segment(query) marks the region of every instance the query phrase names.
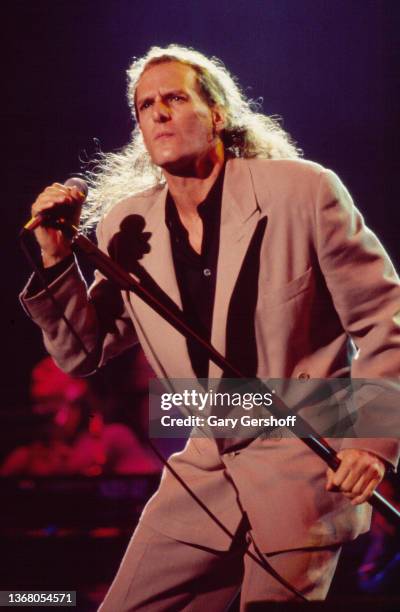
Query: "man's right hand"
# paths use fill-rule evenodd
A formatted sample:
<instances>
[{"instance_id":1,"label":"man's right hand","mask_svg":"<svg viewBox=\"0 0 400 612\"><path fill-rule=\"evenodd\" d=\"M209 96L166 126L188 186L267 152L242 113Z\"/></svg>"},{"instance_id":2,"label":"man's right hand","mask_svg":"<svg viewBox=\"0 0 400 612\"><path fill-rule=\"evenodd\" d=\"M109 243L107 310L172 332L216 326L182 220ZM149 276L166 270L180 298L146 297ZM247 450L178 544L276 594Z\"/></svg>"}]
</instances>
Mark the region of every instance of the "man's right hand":
<instances>
[{"instance_id":1,"label":"man's right hand","mask_svg":"<svg viewBox=\"0 0 400 612\"><path fill-rule=\"evenodd\" d=\"M56 208L61 205L72 206L72 213L69 217L73 225L78 226L80 218L82 204L86 196L75 186L68 186L58 183L54 183L47 187L39 195L32 206L31 211L32 218ZM50 227L39 226L34 230L35 236L41 248L43 264L45 268L56 264L71 254L70 240L64 236L61 231Z\"/></svg>"}]
</instances>

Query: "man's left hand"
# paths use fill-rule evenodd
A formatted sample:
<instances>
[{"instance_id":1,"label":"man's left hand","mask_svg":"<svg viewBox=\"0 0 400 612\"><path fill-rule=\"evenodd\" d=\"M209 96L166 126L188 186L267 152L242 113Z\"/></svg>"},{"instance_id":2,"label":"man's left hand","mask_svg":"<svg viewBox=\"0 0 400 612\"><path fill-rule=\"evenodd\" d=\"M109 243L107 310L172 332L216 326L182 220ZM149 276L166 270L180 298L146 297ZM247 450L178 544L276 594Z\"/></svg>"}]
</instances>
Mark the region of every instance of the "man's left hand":
<instances>
[{"instance_id":1,"label":"man's left hand","mask_svg":"<svg viewBox=\"0 0 400 612\"><path fill-rule=\"evenodd\" d=\"M356 449L345 449L338 452L337 456L341 461L340 465L336 472L329 468L327 471L327 477L326 490L339 490L347 497L351 499L352 505L360 504L368 500L375 489L383 479L385 472L385 463L378 457L369 451Z\"/></svg>"}]
</instances>

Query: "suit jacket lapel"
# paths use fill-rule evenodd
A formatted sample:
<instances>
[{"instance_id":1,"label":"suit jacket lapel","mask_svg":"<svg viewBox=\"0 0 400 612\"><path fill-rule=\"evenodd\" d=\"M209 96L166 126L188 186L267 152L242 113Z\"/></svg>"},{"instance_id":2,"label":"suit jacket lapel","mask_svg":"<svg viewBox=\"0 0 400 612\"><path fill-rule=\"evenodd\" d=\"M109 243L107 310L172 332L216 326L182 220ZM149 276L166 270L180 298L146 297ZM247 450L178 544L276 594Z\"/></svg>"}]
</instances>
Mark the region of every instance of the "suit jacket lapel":
<instances>
[{"instance_id":1,"label":"suit jacket lapel","mask_svg":"<svg viewBox=\"0 0 400 612\"><path fill-rule=\"evenodd\" d=\"M217 281L214 305L211 341L214 347L225 356L226 340L226 325L230 300L246 253L260 217L260 212L257 202L250 172L248 165L241 160L234 160L227 161L224 181L221 216L220 242L217 272ZM221 369L210 361L209 378L218 378L221 374Z\"/></svg>"},{"instance_id":2,"label":"suit jacket lapel","mask_svg":"<svg viewBox=\"0 0 400 612\"><path fill-rule=\"evenodd\" d=\"M157 284L181 310L182 306L174 268L169 231L165 222L165 210L167 191L166 186L157 196L145 219L146 223L144 231L151 233L149 240L150 251L144 255L140 263ZM146 325L141 328L150 347L153 348L158 361L164 367L166 376L171 376L170 372L176 372L174 378L194 378L195 375L191 366L185 338L158 314L137 296L132 293L130 298L139 322L145 321Z\"/></svg>"},{"instance_id":3,"label":"suit jacket lapel","mask_svg":"<svg viewBox=\"0 0 400 612\"><path fill-rule=\"evenodd\" d=\"M168 191L166 185L159 194L150 210L146 216L146 222L145 231L151 234L149 241L150 247L150 251L143 258L141 262L146 271L153 277L164 292L181 308L181 302L180 295L175 273L170 242L170 234L165 222L165 215L166 197Z\"/></svg>"}]
</instances>

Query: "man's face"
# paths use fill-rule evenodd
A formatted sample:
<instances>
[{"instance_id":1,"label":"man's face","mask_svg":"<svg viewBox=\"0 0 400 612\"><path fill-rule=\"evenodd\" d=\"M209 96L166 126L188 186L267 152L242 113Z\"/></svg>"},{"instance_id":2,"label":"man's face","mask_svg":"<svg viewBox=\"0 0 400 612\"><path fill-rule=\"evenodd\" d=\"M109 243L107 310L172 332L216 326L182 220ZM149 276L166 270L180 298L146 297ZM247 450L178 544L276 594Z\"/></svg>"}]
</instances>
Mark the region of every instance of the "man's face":
<instances>
[{"instance_id":1,"label":"man's face","mask_svg":"<svg viewBox=\"0 0 400 612\"><path fill-rule=\"evenodd\" d=\"M149 66L141 76L136 91L136 106L139 123L147 150L155 164L172 173L189 171L209 155L215 148L217 140L216 135L222 128L221 114L215 109L211 109L200 95L195 72L190 66L175 61Z\"/></svg>"}]
</instances>

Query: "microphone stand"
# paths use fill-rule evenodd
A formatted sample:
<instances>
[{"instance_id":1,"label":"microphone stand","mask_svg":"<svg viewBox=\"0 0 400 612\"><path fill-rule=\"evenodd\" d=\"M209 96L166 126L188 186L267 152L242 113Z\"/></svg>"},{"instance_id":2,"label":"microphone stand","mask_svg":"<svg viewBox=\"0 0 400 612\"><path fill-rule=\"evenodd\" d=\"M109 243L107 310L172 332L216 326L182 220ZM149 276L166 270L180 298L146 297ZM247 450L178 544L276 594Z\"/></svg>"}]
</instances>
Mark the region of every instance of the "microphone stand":
<instances>
[{"instance_id":1,"label":"microphone stand","mask_svg":"<svg viewBox=\"0 0 400 612\"><path fill-rule=\"evenodd\" d=\"M199 335L185 322L184 318L175 314L155 297L132 276L93 243L79 232L77 227L63 222L58 225L72 241L72 248L74 252L83 252L101 273L107 278L113 282L121 289L133 292L187 338L193 339L203 347L212 361L233 378L244 379L246 378L241 371L227 361L212 345ZM336 452L300 415L296 415L295 424L290 427L297 437L325 462L333 471L337 470L340 464L340 460L337 456ZM375 490L368 501L377 511L394 524L400 524L400 513L386 498ZM279 419L294 415L288 407L279 397L274 394L274 402L268 408L272 415ZM257 381L264 392L271 392L262 381Z\"/></svg>"}]
</instances>

